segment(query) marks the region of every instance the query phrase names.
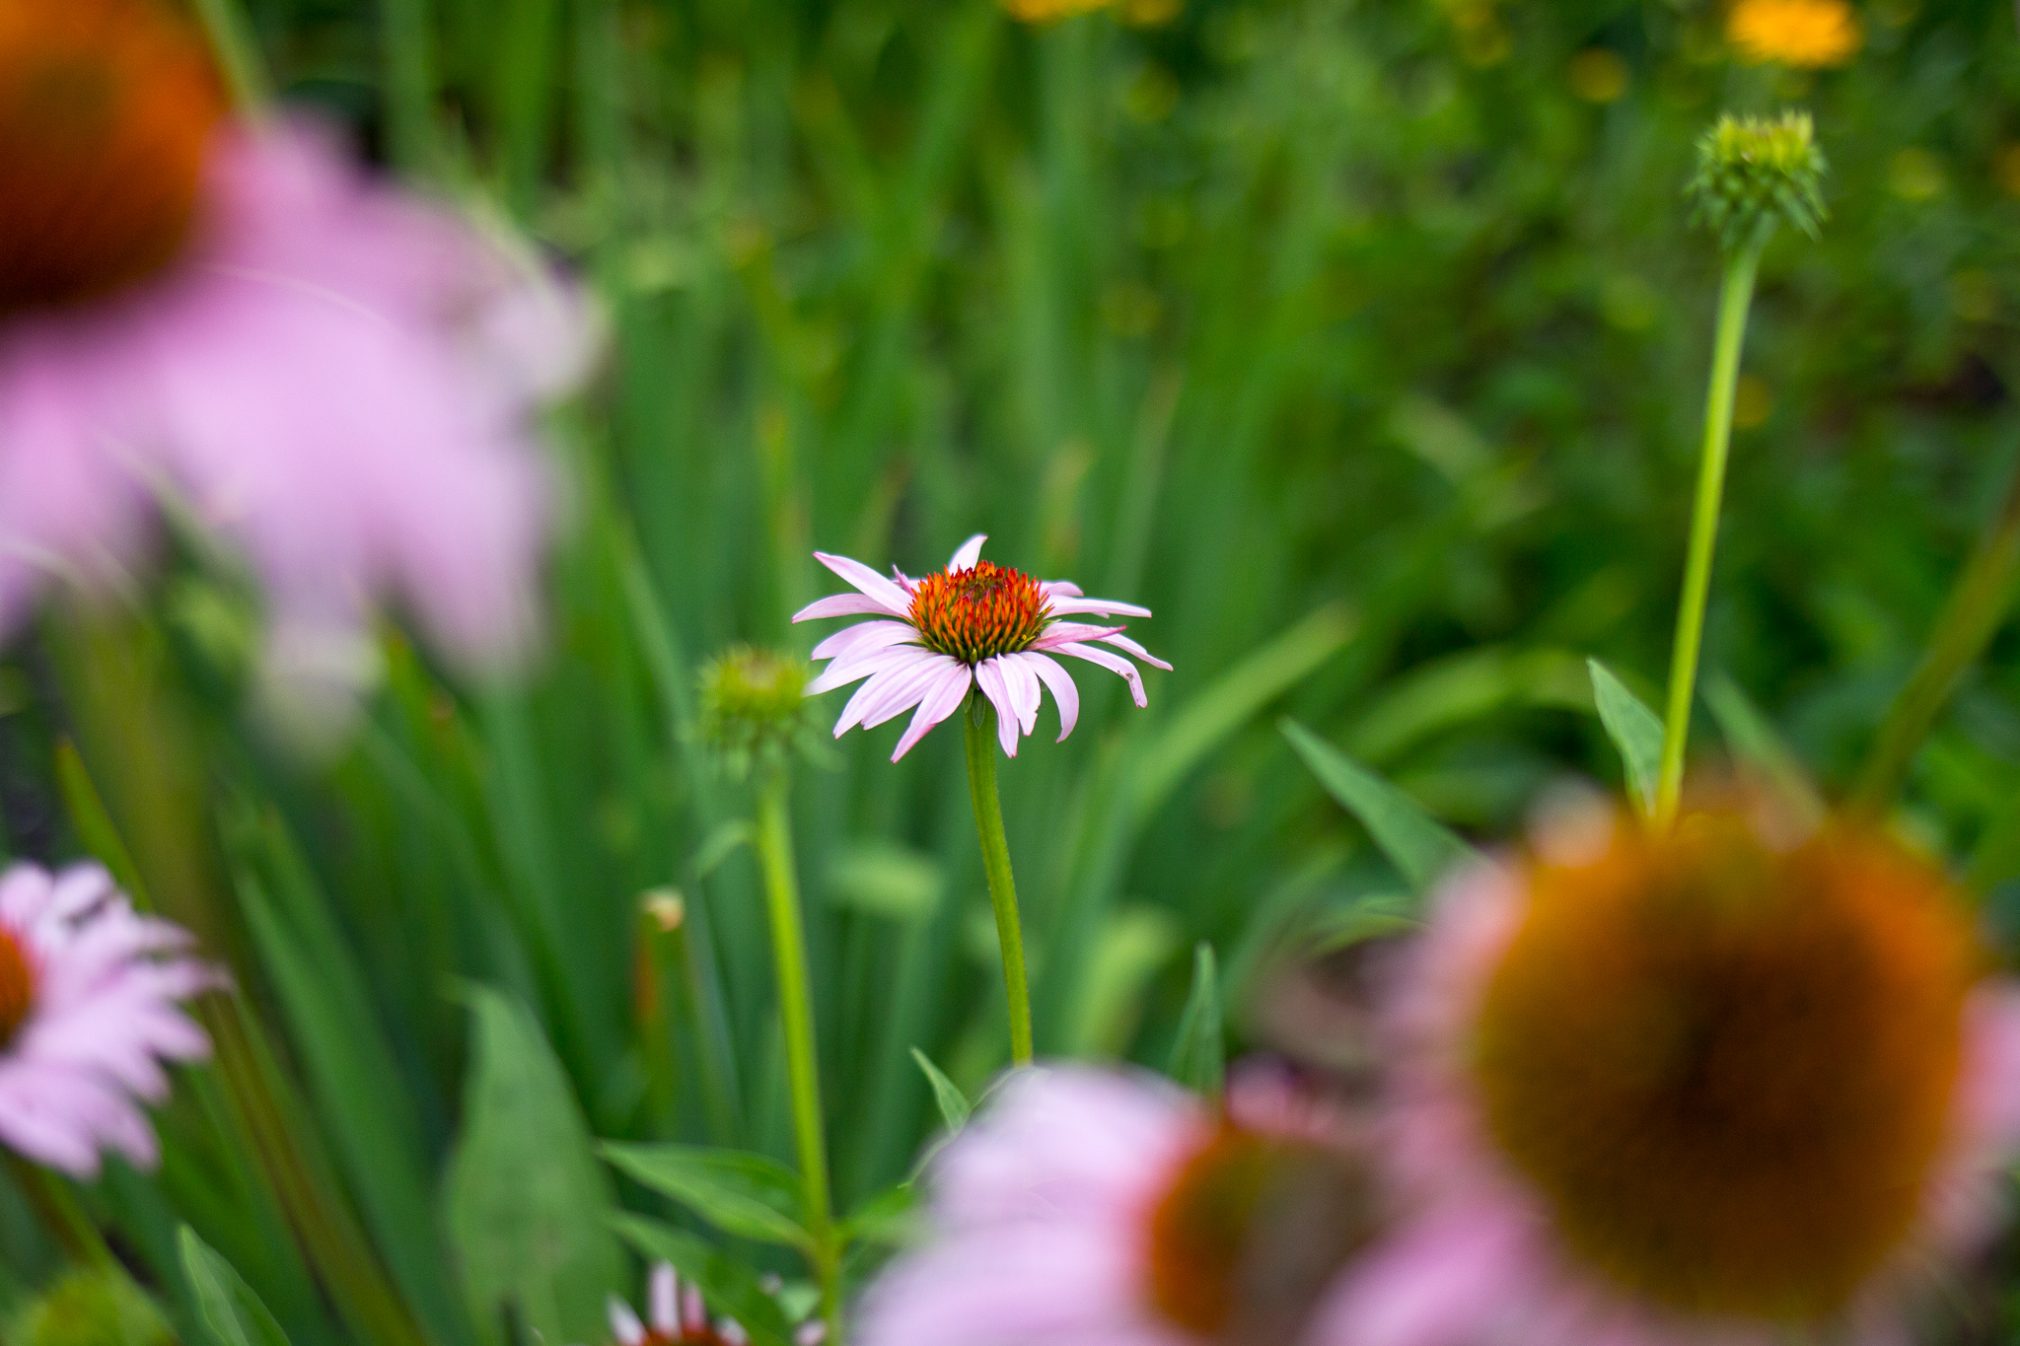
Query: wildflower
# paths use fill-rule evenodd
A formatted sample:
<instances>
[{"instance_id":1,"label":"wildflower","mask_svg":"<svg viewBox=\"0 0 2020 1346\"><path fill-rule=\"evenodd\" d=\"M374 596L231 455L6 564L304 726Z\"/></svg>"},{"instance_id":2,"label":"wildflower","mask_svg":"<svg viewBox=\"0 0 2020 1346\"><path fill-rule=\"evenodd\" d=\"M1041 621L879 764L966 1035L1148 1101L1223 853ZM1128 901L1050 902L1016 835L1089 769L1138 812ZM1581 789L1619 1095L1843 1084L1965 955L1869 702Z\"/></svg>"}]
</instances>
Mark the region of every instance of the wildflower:
<instances>
[{"instance_id":1,"label":"wildflower","mask_svg":"<svg viewBox=\"0 0 2020 1346\"><path fill-rule=\"evenodd\" d=\"M91 864L53 874L25 863L0 873L0 1142L33 1161L79 1176L96 1175L103 1151L115 1151L140 1167L154 1164L158 1145L138 1103L160 1101L168 1090L165 1063L206 1057L210 1044L180 1003L218 984L217 973L185 955L190 937L176 925L137 914L103 869Z\"/></svg>"},{"instance_id":2,"label":"wildflower","mask_svg":"<svg viewBox=\"0 0 2020 1346\"><path fill-rule=\"evenodd\" d=\"M1393 1241L1356 1270L1328 1340L1396 1346L1430 1342L1506 1346L1600 1340L1620 1346L1757 1346L1797 1338L1861 1345L1909 1340L1902 1321L1916 1277L1989 1233L2020 1124L2020 1000L2008 985L1981 980L1983 953L1954 895L1933 868L1866 824L1833 820L1808 831L1732 808L1686 815L1672 830L1590 816L1546 828L1528 857L1466 876L1447 891L1386 1012L1393 1072L1387 1118L1396 1191L1410 1212Z\"/></svg>"},{"instance_id":3,"label":"wildflower","mask_svg":"<svg viewBox=\"0 0 2020 1346\"><path fill-rule=\"evenodd\" d=\"M849 558L816 553L816 558L858 591L819 600L795 614L794 621L861 614L876 617L826 638L813 652L814 659L833 661L807 688L810 696L867 679L847 704L834 731L837 737L859 724L867 730L917 708L891 759L897 760L977 689L996 709L999 740L1005 754L1015 757L1020 736L1033 732L1044 689L1050 691L1059 709L1061 742L1077 724L1078 689L1055 656L1070 656L1115 672L1127 681L1137 706L1148 705L1141 674L1119 651L1161 670L1171 668L1123 633L1126 627L1060 620L1079 615L1150 617L1147 607L1090 597L1068 581L1046 581L979 559L984 537L977 534L957 550L946 569L915 580L900 573L892 580Z\"/></svg>"},{"instance_id":4,"label":"wildflower","mask_svg":"<svg viewBox=\"0 0 2020 1346\"><path fill-rule=\"evenodd\" d=\"M1083 1068L1046 1068L1012 1076L993 1106L941 1151L932 1171L931 1234L926 1246L903 1257L866 1293L859 1336L864 1346L1033 1346L1066 1341L1175 1346L1229 1342L1292 1346L1343 1265L1373 1228L1350 1135L1290 1089L1252 1075L1237 1080L1227 1117L1163 1082Z\"/></svg>"},{"instance_id":5,"label":"wildflower","mask_svg":"<svg viewBox=\"0 0 2020 1346\"><path fill-rule=\"evenodd\" d=\"M1727 16L1727 39L1744 60L1758 64L1774 63L1799 68L1817 68L1843 66L1859 51L1863 36L1857 16L1844 0L1738 0Z\"/></svg>"},{"instance_id":6,"label":"wildflower","mask_svg":"<svg viewBox=\"0 0 2020 1346\"><path fill-rule=\"evenodd\" d=\"M646 1305L647 1318L642 1321L630 1305L619 1299L610 1300L610 1346L738 1346L747 1339L741 1326L709 1317L708 1305L702 1302L701 1291L680 1284L680 1274L664 1261L653 1267L647 1291L651 1301Z\"/></svg>"},{"instance_id":7,"label":"wildflower","mask_svg":"<svg viewBox=\"0 0 2020 1346\"><path fill-rule=\"evenodd\" d=\"M1777 224L1784 224L1815 237L1825 214L1820 188L1826 164L1815 143L1813 122L1807 113L1787 112L1776 118L1724 116L1698 140L1698 170L1688 186L1699 219L1719 234L1726 248L1734 249L1761 242Z\"/></svg>"},{"instance_id":8,"label":"wildflower","mask_svg":"<svg viewBox=\"0 0 2020 1346\"><path fill-rule=\"evenodd\" d=\"M254 129L227 116L199 37L147 0L67 0L62 4L8 5L0 15L0 194L13 204L0 221L0 630L15 622L51 577L106 588L144 551L159 502L248 561L266 590L269 669L349 670L375 595L392 593L410 604L451 654L470 660L514 653L531 629L529 593L549 521L549 483L526 429L530 408L580 377L591 345L578 307L453 217L366 180L326 135L298 125Z\"/></svg>"}]
</instances>

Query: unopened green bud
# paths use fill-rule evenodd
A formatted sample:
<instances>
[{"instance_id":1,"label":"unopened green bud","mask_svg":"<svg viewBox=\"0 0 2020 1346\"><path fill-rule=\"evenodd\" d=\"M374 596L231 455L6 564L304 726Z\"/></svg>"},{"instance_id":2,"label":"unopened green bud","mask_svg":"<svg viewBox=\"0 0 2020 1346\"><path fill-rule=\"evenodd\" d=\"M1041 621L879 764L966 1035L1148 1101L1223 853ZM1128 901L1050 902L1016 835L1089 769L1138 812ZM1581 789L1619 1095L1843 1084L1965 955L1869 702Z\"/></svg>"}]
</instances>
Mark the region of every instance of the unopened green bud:
<instances>
[{"instance_id":1,"label":"unopened green bud","mask_svg":"<svg viewBox=\"0 0 2020 1346\"><path fill-rule=\"evenodd\" d=\"M19 1346L175 1346L176 1337L167 1320L151 1299L124 1274L114 1270L86 1270L67 1274L22 1313L4 1339Z\"/></svg>"},{"instance_id":2,"label":"unopened green bud","mask_svg":"<svg viewBox=\"0 0 2020 1346\"><path fill-rule=\"evenodd\" d=\"M1820 189L1826 163L1815 142L1813 121L1807 112L1790 111L1773 118L1724 116L1700 138L1698 170L1688 189L1696 208L1696 217L1717 232L1728 250L1761 244L1779 223L1815 237L1826 213Z\"/></svg>"},{"instance_id":3,"label":"unopened green bud","mask_svg":"<svg viewBox=\"0 0 2020 1346\"><path fill-rule=\"evenodd\" d=\"M810 723L806 703L807 667L803 660L746 646L733 648L713 660L702 672L700 730L703 739L737 775L747 771L754 764L781 760L806 738Z\"/></svg>"}]
</instances>

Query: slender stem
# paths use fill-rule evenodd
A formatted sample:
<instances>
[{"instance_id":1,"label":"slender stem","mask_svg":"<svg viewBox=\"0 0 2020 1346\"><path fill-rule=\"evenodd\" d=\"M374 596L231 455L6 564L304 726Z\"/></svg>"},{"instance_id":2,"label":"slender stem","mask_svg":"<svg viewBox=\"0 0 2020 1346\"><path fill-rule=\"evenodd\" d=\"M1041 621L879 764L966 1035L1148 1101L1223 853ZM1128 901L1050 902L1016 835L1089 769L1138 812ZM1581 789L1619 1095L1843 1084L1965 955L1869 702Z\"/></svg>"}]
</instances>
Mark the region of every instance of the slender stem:
<instances>
[{"instance_id":1,"label":"slender stem","mask_svg":"<svg viewBox=\"0 0 2020 1346\"><path fill-rule=\"evenodd\" d=\"M1920 664L1895 699L1877 733L1852 795L1853 808L1868 812L1882 811L1900 790L1917 751L1951 697L1964 672L1980 657L2009 608L2020 558L2020 468L2016 471L2006 496L1970 560L1966 563L1930 636Z\"/></svg>"},{"instance_id":2,"label":"slender stem","mask_svg":"<svg viewBox=\"0 0 2020 1346\"><path fill-rule=\"evenodd\" d=\"M801 904L788 821L787 780L784 771L773 770L763 784L758 798L757 847L767 892L790 1085L795 1136L806 1195L812 1244L811 1258L818 1283L827 1341L840 1346L840 1250L834 1218L826 1148Z\"/></svg>"},{"instance_id":3,"label":"slender stem","mask_svg":"<svg viewBox=\"0 0 2020 1346\"><path fill-rule=\"evenodd\" d=\"M236 0L194 0L194 4L233 100L240 112L256 116L271 100L271 90L253 40L247 16Z\"/></svg>"},{"instance_id":4,"label":"slender stem","mask_svg":"<svg viewBox=\"0 0 2020 1346\"><path fill-rule=\"evenodd\" d=\"M991 704L978 693L972 696L965 720L968 781L1001 949L1008 1002L1012 1060L1015 1065L1030 1065L1034 1056L1031 1007L1019 912L996 778L996 749L989 723Z\"/></svg>"},{"instance_id":5,"label":"slender stem","mask_svg":"<svg viewBox=\"0 0 2020 1346\"><path fill-rule=\"evenodd\" d=\"M35 1214L67 1256L77 1263L100 1268L113 1268L119 1266L101 1232L85 1212L75 1194L64 1181L45 1169L10 1152L6 1156L7 1171Z\"/></svg>"},{"instance_id":6,"label":"slender stem","mask_svg":"<svg viewBox=\"0 0 2020 1346\"><path fill-rule=\"evenodd\" d=\"M1680 802L1686 750L1730 443L1733 404L1746 323L1759 261L1760 245L1757 241L1729 256L1721 290L1713 364L1707 396L1704 435L1688 550L1673 648L1656 804L1656 818L1664 823L1674 818Z\"/></svg>"}]
</instances>

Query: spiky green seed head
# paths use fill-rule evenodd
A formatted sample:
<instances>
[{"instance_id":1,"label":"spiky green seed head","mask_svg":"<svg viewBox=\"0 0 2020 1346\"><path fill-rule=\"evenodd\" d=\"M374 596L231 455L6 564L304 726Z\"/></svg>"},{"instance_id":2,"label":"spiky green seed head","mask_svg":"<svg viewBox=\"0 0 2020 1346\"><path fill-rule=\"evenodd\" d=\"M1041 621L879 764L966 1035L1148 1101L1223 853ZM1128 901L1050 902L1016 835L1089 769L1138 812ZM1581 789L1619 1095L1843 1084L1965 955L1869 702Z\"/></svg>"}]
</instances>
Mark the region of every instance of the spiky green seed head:
<instances>
[{"instance_id":1,"label":"spiky green seed head","mask_svg":"<svg viewBox=\"0 0 2020 1346\"><path fill-rule=\"evenodd\" d=\"M165 1317L149 1296L120 1271L87 1270L70 1273L19 1314L4 1339L20 1346L175 1346L176 1336Z\"/></svg>"},{"instance_id":2,"label":"spiky green seed head","mask_svg":"<svg viewBox=\"0 0 2020 1346\"><path fill-rule=\"evenodd\" d=\"M1715 231L1728 251L1761 244L1777 225L1786 225L1814 238L1826 214L1821 186L1827 164L1816 143L1812 119L1807 112L1788 111L1771 118L1725 115L1698 140L1698 169L1688 188L1697 219Z\"/></svg>"},{"instance_id":3,"label":"spiky green seed head","mask_svg":"<svg viewBox=\"0 0 2020 1346\"><path fill-rule=\"evenodd\" d=\"M735 775L745 775L753 765L782 761L807 741L811 723L806 702L807 670L804 661L766 650L739 645L710 661L701 674L699 731L704 742Z\"/></svg>"}]
</instances>

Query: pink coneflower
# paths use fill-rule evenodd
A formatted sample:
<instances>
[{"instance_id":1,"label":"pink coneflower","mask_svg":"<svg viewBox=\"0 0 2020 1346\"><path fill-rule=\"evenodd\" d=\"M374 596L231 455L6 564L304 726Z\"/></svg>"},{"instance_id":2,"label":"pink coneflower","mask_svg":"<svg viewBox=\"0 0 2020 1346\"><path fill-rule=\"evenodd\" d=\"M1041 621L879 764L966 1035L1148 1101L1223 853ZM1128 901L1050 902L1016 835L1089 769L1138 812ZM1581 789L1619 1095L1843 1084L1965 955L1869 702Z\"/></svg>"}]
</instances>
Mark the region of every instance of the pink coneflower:
<instances>
[{"instance_id":1,"label":"pink coneflower","mask_svg":"<svg viewBox=\"0 0 2020 1346\"><path fill-rule=\"evenodd\" d=\"M1983 1237L1997 1219L2006 1165L2020 1139L2020 1002L2009 983L1983 980L1984 955L1953 891L1933 868L1866 824L1838 820L1807 831L1742 808L1687 814L1673 830L1591 815L1545 827L1530 855L1465 876L1445 893L1389 1007L1394 1073L1385 1147L1408 1217L1392 1241L1358 1268L1324 1339L1345 1346L1774 1346L1793 1339L1873 1346L1905 1342L1916 1283Z\"/></svg>"},{"instance_id":2,"label":"pink coneflower","mask_svg":"<svg viewBox=\"0 0 2020 1346\"><path fill-rule=\"evenodd\" d=\"M872 728L908 711L915 712L891 759L898 760L933 727L950 717L977 687L996 709L999 740L1005 753L1014 758L1021 736L1033 733L1044 690L1050 690L1058 709L1062 742L1077 724L1079 700L1076 685L1055 656L1078 658L1124 677L1138 706L1148 705L1141 675L1125 654L1159 669L1171 668L1123 633L1125 626L1061 620L1071 616L1150 617L1147 607L1087 596L1070 581L1046 581L979 559L985 536L977 534L957 549L946 570L915 579L898 573L891 579L850 558L818 553L815 557L858 591L817 600L794 616L794 622L858 614L876 617L830 636L813 650L815 660L833 660L807 689L812 695L866 679L844 709L834 731L837 737L852 727Z\"/></svg>"},{"instance_id":3,"label":"pink coneflower","mask_svg":"<svg viewBox=\"0 0 2020 1346\"><path fill-rule=\"evenodd\" d=\"M34 1161L83 1177L97 1173L102 1152L115 1151L141 1167L157 1160L156 1140L139 1104L164 1098L169 1086L163 1063L204 1058L210 1043L183 1011L182 1002L218 983L217 973L185 955L190 936L174 924L137 914L101 867L83 864L57 874L23 863L0 873L0 1142Z\"/></svg>"},{"instance_id":4,"label":"pink coneflower","mask_svg":"<svg viewBox=\"0 0 2020 1346\"><path fill-rule=\"evenodd\" d=\"M53 577L105 588L144 552L159 503L249 562L266 591L272 661L314 670L351 660L376 597L404 601L453 655L474 660L513 653L530 632L533 589L549 519L549 480L527 426L533 406L581 375L590 343L575 303L453 216L365 179L328 137L300 126L251 128L227 117L199 38L146 0L70 0L0 8L0 237L0 629L20 619L33 595Z\"/></svg>"},{"instance_id":5,"label":"pink coneflower","mask_svg":"<svg viewBox=\"0 0 2020 1346\"><path fill-rule=\"evenodd\" d=\"M1161 1081L1085 1068L1045 1068L1011 1075L993 1106L947 1146L933 1163L929 1241L893 1265L865 1296L859 1335L863 1346L1198 1346L1202 1343L1296 1346L1313 1309L1372 1226L1352 1136L1289 1089L1239 1082L1226 1115Z\"/></svg>"},{"instance_id":6,"label":"pink coneflower","mask_svg":"<svg viewBox=\"0 0 2020 1346\"><path fill-rule=\"evenodd\" d=\"M647 1316L643 1320L631 1306L613 1297L609 1307L611 1346L743 1346L749 1339L741 1325L711 1316L701 1292L693 1286L683 1286L674 1266L660 1262L653 1267L649 1276ZM800 1340L806 1344L818 1339L817 1333L810 1337L803 1334Z\"/></svg>"}]
</instances>

